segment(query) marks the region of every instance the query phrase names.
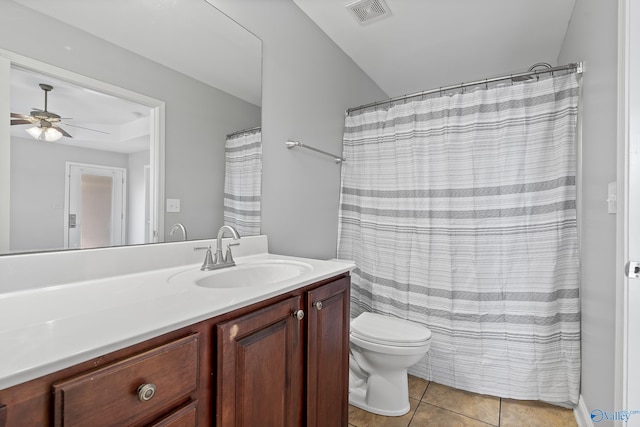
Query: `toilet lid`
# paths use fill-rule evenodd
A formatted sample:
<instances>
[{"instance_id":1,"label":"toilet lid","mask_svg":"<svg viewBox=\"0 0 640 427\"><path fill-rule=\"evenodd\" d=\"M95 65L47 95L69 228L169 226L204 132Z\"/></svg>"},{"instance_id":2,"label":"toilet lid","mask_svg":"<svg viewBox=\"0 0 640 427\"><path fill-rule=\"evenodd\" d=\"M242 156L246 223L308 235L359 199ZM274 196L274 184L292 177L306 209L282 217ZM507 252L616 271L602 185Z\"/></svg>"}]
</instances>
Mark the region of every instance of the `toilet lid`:
<instances>
[{"instance_id":1,"label":"toilet lid","mask_svg":"<svg viewBox=\"0 0 640 427\"><path fill-rule=\"evenodd\" d=\"M385 345L386 344L394 346L419 346L424 344L431 339L431 331L425 327L417 323L410 321L372 313L366 312L361 314L351 322L351 334L363 340Z\"/></svg>"}]
</instances>

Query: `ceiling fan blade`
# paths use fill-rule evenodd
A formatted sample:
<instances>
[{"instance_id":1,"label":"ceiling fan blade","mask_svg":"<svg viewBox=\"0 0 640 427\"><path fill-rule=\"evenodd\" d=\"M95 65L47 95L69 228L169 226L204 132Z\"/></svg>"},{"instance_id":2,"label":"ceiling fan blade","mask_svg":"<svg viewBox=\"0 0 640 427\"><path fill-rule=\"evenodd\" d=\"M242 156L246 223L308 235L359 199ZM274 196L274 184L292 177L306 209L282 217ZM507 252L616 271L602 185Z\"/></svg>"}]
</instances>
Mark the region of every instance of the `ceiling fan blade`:
<instances>
[{"instance_id":1,"label":"ceiling fan blade","mask_svg":"<svg viewBox=\"0 0 640 427\"><path fill-rule=\"evenodd\" d=\"M11 118L13 118L29 120L31 119L31 116L22 114L14 113L10 113Z\"/></svg>"},{"instance_id":2,"label":"ceiling fan blade","mask_svg":"<svg viewBox=\"0 0 640 427\"><path fill-rule=\"evenodd\" d=\"M14 119L12 120L11 121L11 125L20 125L29 124L33 124L33 122L29 120L23 119Z\"/></svg>"},{"instance_id":3,"label":"ceiling fan blade","mask_svg":"<svg viewBox=\"0 0 640 427\"><path fill-rule=\"evenodd\" d=\"M70 134L60 127L58 126L52 125L51 128L58 130L62 135L69 138L73 138Z\"/></svg>"},{"instance_id":4,"label":"ceiling fan blade","mask_svg":"<svg viewBox=\"0 0 640 427\"><path fill-rule=\"evenodd\" d=\"M78 128L91 131L105 134L109 135L111 133L103 131L89 128L83 127L66 123L63 125L68 126Z\"/></svg>"}]
</instances>

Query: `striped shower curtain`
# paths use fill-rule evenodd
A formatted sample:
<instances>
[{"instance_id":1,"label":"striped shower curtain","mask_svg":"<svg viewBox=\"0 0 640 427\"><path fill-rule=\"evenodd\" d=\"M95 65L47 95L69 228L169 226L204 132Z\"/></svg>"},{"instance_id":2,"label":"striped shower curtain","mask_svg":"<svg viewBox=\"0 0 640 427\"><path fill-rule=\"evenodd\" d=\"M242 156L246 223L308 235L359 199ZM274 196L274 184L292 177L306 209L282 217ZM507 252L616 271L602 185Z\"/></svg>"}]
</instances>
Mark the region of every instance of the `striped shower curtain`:
<instances>
[{"instance_id":1,"label":"striped shower curtain","mask_svg":"<svg viewBox=\"0 0 640 427\"><path fill-rule=\"evenodd\" d=\"M577 226L576 219L576 130L579 87L575 73L545 79L408 102L402 104L352 113L346 118L340 206L338 257L355 261L357 267L352 276L351 317L367 310L421 323L432 331L431 351L409 372L420 377L463 390L517 399L540 400L571 407L578 402L580 377L580 328Z\"/></svg>"},{"instance_id":2,"label":"striped shower curtain","mask_svg":"<svg viewBox=\"0 0 640 427\"><path fill-rule=\"evenodd\" d=\"M261 187L262 165L262 153L261 130L257 128L249 131L232 134L227 137L225 148L224 216L224 224L234 226L241 236L259 235L261 230Z\"/></svg>"}]
</instances>

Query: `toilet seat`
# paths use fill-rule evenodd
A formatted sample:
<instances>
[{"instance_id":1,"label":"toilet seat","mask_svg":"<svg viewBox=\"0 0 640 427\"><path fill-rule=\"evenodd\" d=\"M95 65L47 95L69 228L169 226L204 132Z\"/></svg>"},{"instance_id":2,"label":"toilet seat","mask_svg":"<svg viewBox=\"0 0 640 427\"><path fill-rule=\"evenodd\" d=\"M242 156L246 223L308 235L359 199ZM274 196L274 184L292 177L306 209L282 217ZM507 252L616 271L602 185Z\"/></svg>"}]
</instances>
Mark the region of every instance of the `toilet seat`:
<instances>
[{"instance_id":1,"label":"toilet seat","mask_svg":"<svg viewBox=\"0 0 640 427\"><path fill-rule=\"evenodd\" d=\"M359 340L377 344L395 347L421 347L429 343L431 336L431 331L425 327L414 322L373 313L365 312L354 319L351 323L351 335Z\"/></svg>"}]
</instances>

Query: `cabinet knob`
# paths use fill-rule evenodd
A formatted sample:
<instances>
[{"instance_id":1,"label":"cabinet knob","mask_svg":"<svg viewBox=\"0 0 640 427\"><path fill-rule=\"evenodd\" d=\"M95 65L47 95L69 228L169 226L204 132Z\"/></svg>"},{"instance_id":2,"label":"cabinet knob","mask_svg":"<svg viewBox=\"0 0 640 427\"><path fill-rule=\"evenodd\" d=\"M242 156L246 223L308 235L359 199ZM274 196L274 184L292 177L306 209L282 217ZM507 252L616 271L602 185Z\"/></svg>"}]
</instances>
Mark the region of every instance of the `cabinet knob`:
<instances>
[{"instance_id":1,"label":"cabinet knob","mask_svg":"<svg viewBox=\"0 0 640 427\"><path fill-rule=\"evenodd\" d=\"M314 303L314 307L318 310L321 310L323 307L322 301L318 301Z\"/></svg>"},{"instance_id":2,"label":"cabinet knob","mask_svg":"<svg viewBox=\"0 0 640 427\"><path fill-rule=\"evenodd\" d=\"M150 400L154 397L156 390L156 386L153 384L143 384L138 387L137 392L138 397L141 402L145 402Z\"/></svg>"},{"instance_id":3,"label":"cabinet knob","mask_svg":"<svg viewBox=\"0 0 640 427\"><path fill-rule=\"evenodd\" d=\"M297 318L298 320L302 320L304 318L304 314L305 315L303 310L296 310L298 311L294 311L293 316Z\"/></svg>"}]
</instances>

